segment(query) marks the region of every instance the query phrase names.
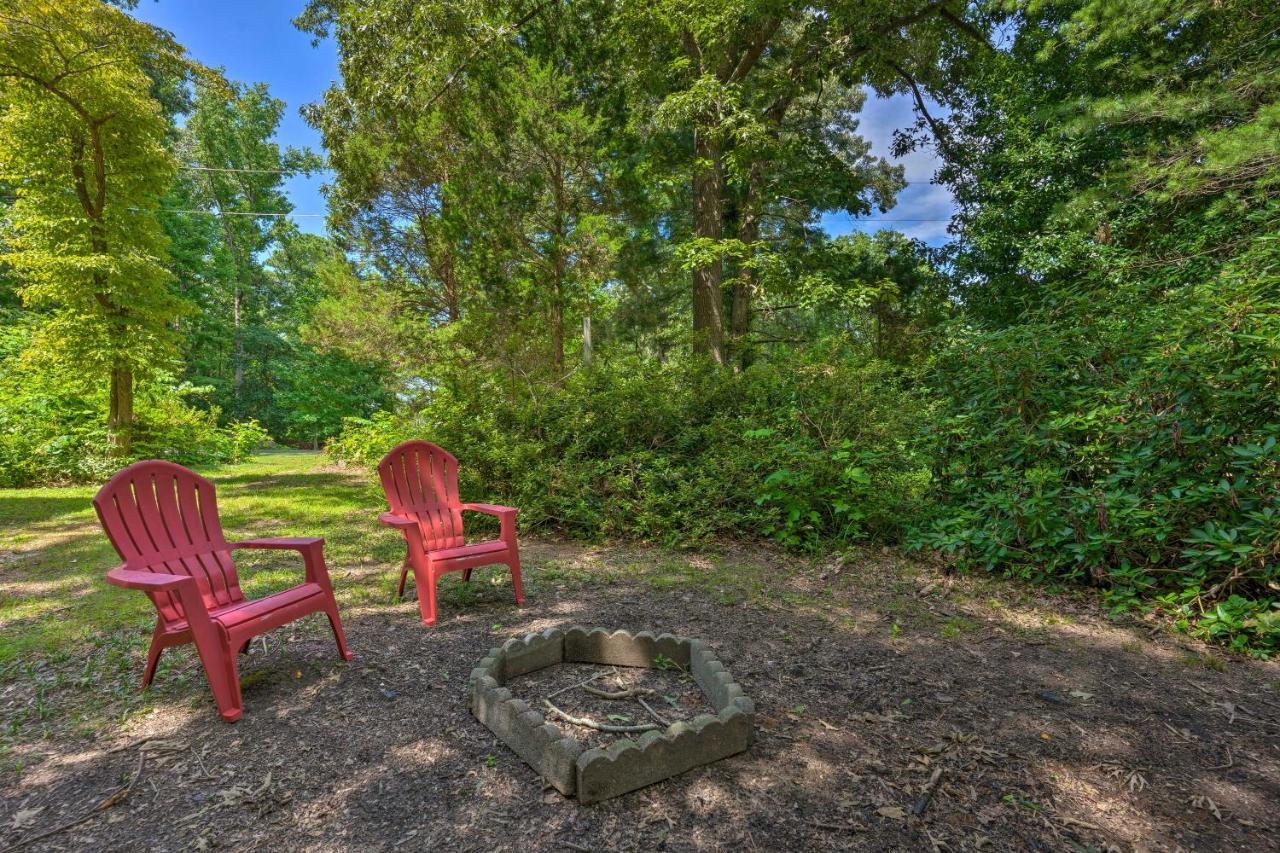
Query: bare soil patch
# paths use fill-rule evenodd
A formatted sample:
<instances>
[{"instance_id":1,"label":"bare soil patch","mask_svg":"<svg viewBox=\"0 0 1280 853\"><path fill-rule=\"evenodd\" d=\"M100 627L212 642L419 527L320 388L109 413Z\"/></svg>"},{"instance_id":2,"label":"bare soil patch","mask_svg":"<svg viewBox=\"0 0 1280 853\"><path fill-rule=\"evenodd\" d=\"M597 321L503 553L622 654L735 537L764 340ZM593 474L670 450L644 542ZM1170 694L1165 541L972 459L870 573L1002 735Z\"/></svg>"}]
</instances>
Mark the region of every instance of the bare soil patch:
<instances>
[{"instance_id":1,"label":"bare soil patch","mask_svg":"<svg viewBox=\"0 0 1280 853\"><path fill-rule=\"evenodd\" d=\"M996 579L949 576L879 548L821 565L746 545L686 554L635 547L599 548L531 541L524 544L528 607L514 609L505 577L479 571L470 591L451 588L439 627L422 628L413 601L351 604L342 611L355 662L339 662L321 619L277 632L242 662L246 714L238 725L221 724L190 656L167 672L157 694L164 700L148 715L86 731L76 729L74 694L42 698L65 710L48 720L47 736L13 744L0 783L0 847L72 820L114 795L115 803L29 849L454 850L1277 850L1280 828L1280 672L1274 664L1229 659L1140 622L1113 623L1086 597L1050 596ZM585 807L556 793L469 714L467 676L479 657L508 637L576 623L664 631L705 639L757 704L757 741L747 752L631 794ZM586 675L592 667L560 666L520 681L535 699ZM603 717L618 703L564 694L565 709ZM36 700L34 687L14 681L0 695L5 709ZM683 701L668 672L645 671L654 688ZM133 672L140 675L146 636L138 634ZM394 573L392 563L335 570Z\"/></svg>"}]
</instances>

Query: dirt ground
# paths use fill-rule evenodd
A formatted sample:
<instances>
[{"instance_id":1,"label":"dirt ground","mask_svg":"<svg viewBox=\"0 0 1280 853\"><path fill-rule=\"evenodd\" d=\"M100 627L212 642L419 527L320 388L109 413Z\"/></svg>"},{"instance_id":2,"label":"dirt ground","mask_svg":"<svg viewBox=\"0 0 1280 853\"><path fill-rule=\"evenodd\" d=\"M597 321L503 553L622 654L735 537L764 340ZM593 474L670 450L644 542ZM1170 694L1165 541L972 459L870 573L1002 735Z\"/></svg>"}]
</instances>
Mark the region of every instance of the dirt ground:
<instances>
[{"instance_id":1,"label":"dirt ground","mask_svg":"<svg viewBox=\"0 0 1280 853\"><path fill-rule=\"evenodd\" d=\"M55 719L46 738L16 745L9 756L26 766L0 777L0 845L14 844L87 814L89 819L25 848L39 850L797 850L1276 850L1280 848L1280 676L1277 665L1230 659L1140 621L1111 622L1087 595L1052 596L997 579L947 575L891 552L869 549L841 561L813 562L740 544L693 554L634 547L604 548L525 541L527 607L517 611L499 569L479 571L471 592L452 584L438 628L421 627L413 600L346 605L343 614L355 661L342 663L318 617L267 636L242 663L246 711L241 723L222 724L190 655L161 676L160 701L149 714L85 734ZM554 792L468 713L467 675L486 650L509 637L571 623L673 632L706 640L757 704L757 742L741 755L601 804L585 807ZM11 705L29 700L16 683L0 699ZM525 687L543 696L557 687L531 680ZM362 566L350 571L392 573L392 566ZM137 674L146 638L137 636Z\"/></svg>"}]
</instances>

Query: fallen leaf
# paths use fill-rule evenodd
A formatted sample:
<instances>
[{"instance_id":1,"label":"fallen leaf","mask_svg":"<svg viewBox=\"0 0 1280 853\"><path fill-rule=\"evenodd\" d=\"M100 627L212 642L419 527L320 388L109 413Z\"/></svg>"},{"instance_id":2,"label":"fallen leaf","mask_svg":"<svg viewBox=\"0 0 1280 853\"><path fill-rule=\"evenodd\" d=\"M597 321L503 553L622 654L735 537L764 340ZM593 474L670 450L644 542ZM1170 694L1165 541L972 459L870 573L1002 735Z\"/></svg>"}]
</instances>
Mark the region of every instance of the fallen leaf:
<instances>
[{"instance_id":1,"label":"fallen leaf","mask_svg":"<svg viewBox=\"0 0 1280 853\"><path fill-rule=\"evenodd\" d=\"M1222 815L1217 805L1211 798L1201 795L1196 795L1191 798L1190 802L1193 807L1198 808L1205 809L1211 812L1217 820L1222 821Z\"/></svg>"},{"instance_id":2,"label":"fallen leaf","mask_svg":"<svg viewBox=\"0 0 1280 853\"><path fill-rule=\"evenodd\" d=\"M14 829L20 829L28 827L34 824L36 818L44 809L44 807L37 807L28 809L20 809L13 816L11 824Z\"/></svg>"},{"instance_id":3,"label":"fallen leaf","mask_svg":"<svg viewBox=\"0 0 1280 853\"><path fill-rule=\"evenodd\" d=\"M896 806L883 806L877 809L877 813L882 816L888 818L901 820L906 818L906 812L903 808Z\"/></svg>"},{"instance_id":4,"label":"fallen leaf","mask_svg":"<svg viewBox=\"0 0 1280 853\"><path fill-rule=\"evenodd\" d=\"M1046 732L1041 732L1039 735L1040 739L1046 741L1051 741L1051 735Z\"/></svg>"},{"instance_id":5,"label":"fallen leaf","mask_svg":"<svg viewBox=\"0 0 1280 853\"><path fill-rule=\"evenodd\" d=\"M1072 690L1069 695L1083 701L1087 701L1093 698L1094 694L1078 690Z\"/></svg>"}]
</instances>

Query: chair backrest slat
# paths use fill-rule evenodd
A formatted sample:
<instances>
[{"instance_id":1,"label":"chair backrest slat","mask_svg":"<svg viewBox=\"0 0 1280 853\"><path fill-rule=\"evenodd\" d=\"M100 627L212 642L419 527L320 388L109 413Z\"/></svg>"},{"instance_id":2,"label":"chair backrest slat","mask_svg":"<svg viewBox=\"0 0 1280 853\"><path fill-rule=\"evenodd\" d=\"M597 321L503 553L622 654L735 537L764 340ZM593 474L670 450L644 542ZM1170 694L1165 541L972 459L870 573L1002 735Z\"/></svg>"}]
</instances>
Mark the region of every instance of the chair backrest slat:
<instances>
[{"instance_id":1,"label":"chair backrest slat","mask_svg":"<svg viewBox=\"0 0 1280 853\"><path fill-rule=\"evenodd\" d=\"M210 609L244 600L229 548L220 524L214 487L208 480L177 464L149 459L123 468L100 489L93 503L109 539L129 569L194 577L206 605ZM163 593L152 595L164 621L171 622L184 618L176 596Z\"/></svg>"},{"instance_id":2,"label":"chair backrest slat","mask_svg":"<svg viewBox=\"0 0 1280 853\"><path fill-rule=\"evenodd\" d=\"M388 453L377 466L389 507L392 511L418 521L425 545L430 550L461 546L464 542L461 508L457 479L457 460L442 448L427 441L409 441L398 446Z\"/></svg>"}]
</instances>

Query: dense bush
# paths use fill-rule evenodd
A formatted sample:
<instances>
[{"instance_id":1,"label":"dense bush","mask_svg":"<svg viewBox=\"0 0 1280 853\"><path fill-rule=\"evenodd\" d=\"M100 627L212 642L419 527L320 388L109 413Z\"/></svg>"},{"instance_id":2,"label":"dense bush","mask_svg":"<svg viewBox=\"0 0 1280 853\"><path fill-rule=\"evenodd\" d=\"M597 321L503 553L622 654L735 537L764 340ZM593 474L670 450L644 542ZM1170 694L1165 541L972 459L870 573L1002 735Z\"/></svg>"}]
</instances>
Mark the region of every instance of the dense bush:
<instances>
[{"instance_id":1,"label":"dense bush","mask_svg":"<svg viewBox=\"0 0 1280 853\"><path fill-rule=\"evenodd\" d=\"M592 537L630 536L671 541L729 533L767 536L798 547L875 536L893 540L912 516L927 485L928 465L914 440L926 409L899 371L880 362L839 357L834 351L815 351L798 355L786 368L760 364L739 375L682 361L622 360L576 373L551 390L517 393L519 386L493 374L469 374L440 385L423 408L411 414L348 420L345 431L326 448L333 457L372 466L395 443L413 437L431 439L460 457L465 497L508 502L521 508L524 526L551 526L573 535Z\"/></svg>"},{"instance_id":2,"label":"dense bush","mask_svg":"<svg viewBox=\"0 0 1280 853\"><path fill-rule=\"evenodd\" d=\"M46 400L41 410L14 411L0 406L0 487L101 481L128 462L144 458L162 458L190 466L242 461L268 441L267 432L255 421L235 422L219 427L216 414L187 406L179 397L171 396L153 400L138 410L138 422L131 454L126 459L112 454L99 405L76 405L64 400Z\"/></svg>"},{"instance_id":3,"label":"dense bush","mask_svg":"<svg viewBox=\"0 0 1280 853\"><path fill-rule=\"evenodd\" d=\"M1001 330L960 334L937 361L936 377L942 409L935 425L939 517L917 541L953 553L969 564L1010 569L1033 579L1081 580L1101 584L1118 607L1156 598L1196 633L1265 652L1280 647L1280 318L1280 264L1254 264L1201 286L1165 292L1132 285L1110 294L1090 293L1064 299Z\"/></svg>"},{"instance_id":4,"label":"dense bush","mask_svg":"<svg viewBox=\"0 0 1280 853\"><path fill-rule=\"evenodd\" d=\"M45 484L101 481L127 462L142 458L163 458L192 466L242 460L269 440L266 432L254 420L218 425L218 411L204 411L191 406L183 399L191 390L161 385L143 387L135 402L138 418L132 450L127 459L112 454L103 416L106 405L105 394L84 393L72 387L61 387L57 379L24 368L17 358L0 359L0 488Z\"/></svg>"}]
</instances>

